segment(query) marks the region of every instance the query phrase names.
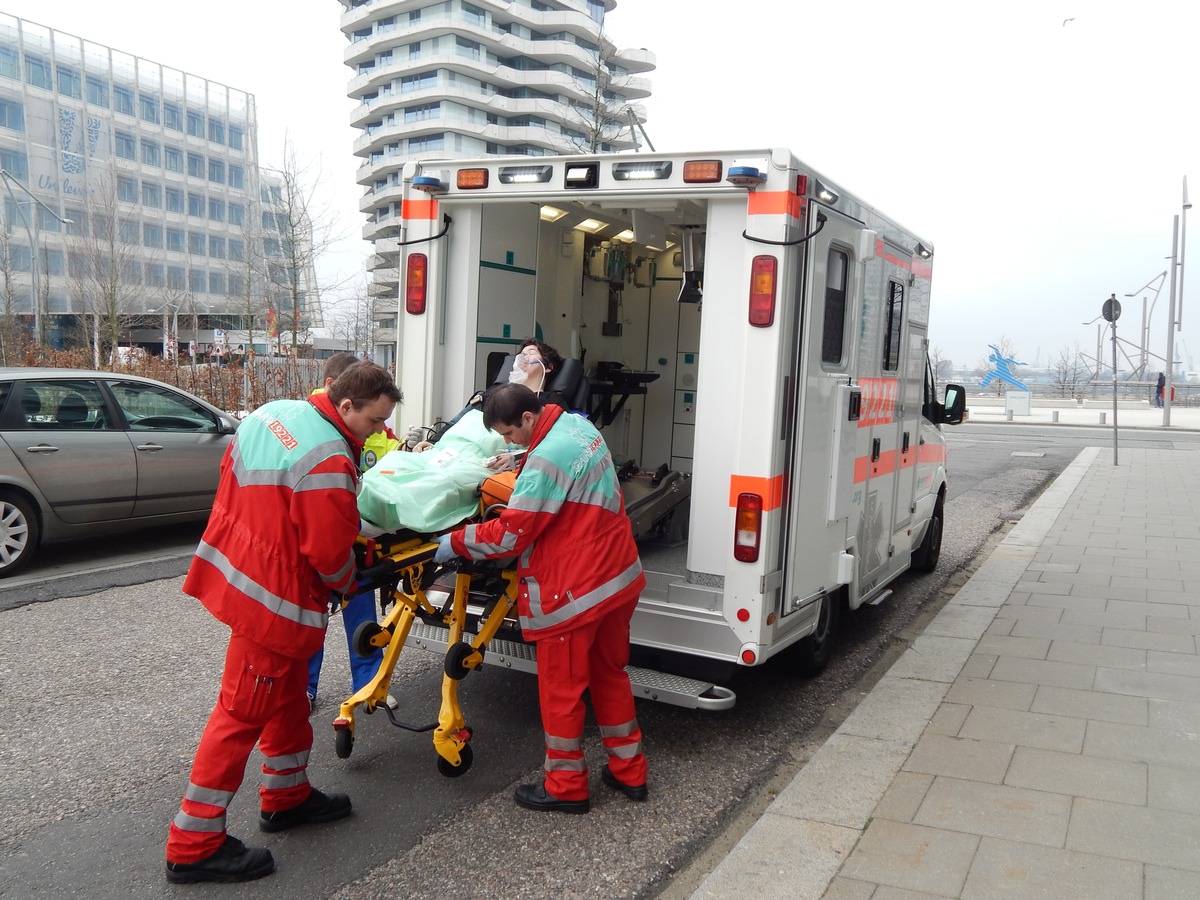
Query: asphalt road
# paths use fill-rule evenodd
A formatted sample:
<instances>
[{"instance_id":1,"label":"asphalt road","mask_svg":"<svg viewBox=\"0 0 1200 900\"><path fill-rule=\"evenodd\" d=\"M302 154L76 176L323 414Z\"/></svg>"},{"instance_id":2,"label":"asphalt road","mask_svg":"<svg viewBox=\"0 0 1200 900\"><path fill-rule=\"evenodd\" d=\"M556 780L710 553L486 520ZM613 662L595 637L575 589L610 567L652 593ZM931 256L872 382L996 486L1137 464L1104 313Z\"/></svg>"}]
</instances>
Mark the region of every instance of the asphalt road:
<instances>
[{"instance_id":1,"label":"asphalt road","mask_svg":"<svg viewBox=\"0 0 1200 900\"><path fill-rule=\"evenodd\" d=\"M336 622L329 631L324 677L327 704L313 718L316 737L309 773L316 786L351 794L355 815L332 825L273 835L257 833L256 761L229 812L230 833L273 849L278 870L266 880L219 890L232 897L379 897L683 897L855 704L878 675L967 576L976 554L1085 443L1101 443L1094 434L1069 435L1067 430L964 426L950 432L953 479L941 565L932 576L903 579L887 603L846 616L834 662L818 679L798 680L783 663L736 671L728 684L739 694L735 709L717 714L638 702L651 768L651 801L637 805L606 789L593 771L593 810L587 817L538 814L518 809L510 798L515 785L539 778L542 753L534 678L488 667L463 681L459 695L474 733L474 768L457 780L439 777L428 735L395 730L381 715L361 718L352 758L336 759L330 722L337 681L348 682L344 633ZM92 577L113 581L106 589L35 603L2 605L28 587L0 589L0 713L7 725L0 740L0 897L160 897L215 889L171 887L164 882L162 847L219 681L226 631L180 590L181 576L137 582L162 561L124 565L110 556ZM439 702L441 658L406 649L392 685L407 719L431 720ZM587 747L595 770L602 764L598 737L590 728Z\"/></svg>"}]
</instances>

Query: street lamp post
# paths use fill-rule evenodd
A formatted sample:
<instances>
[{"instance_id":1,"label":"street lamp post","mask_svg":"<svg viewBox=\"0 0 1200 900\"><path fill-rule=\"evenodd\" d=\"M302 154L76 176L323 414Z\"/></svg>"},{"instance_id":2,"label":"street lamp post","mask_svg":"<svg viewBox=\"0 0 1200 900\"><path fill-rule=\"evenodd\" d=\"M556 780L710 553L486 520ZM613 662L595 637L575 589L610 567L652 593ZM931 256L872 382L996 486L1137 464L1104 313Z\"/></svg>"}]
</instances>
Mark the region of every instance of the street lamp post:
<instances>
[{"instance_id":1,"label":"street lamp post","mask_svg":"<svg viewBox=\"0 0 1200 900\"><path fill-rule=\"evenodd\" d=\"M1142 296L1142 317L1140 339L1140 366L1144 373L1145 368L1149 361L1150 328L1155 307L1168 273L1164 270L1156 275L1137 291L1124 294L1128 298L1137 297L1150 289L1157 281L1157 287L1154 288L1154 296L1150 302L1147 310L1146 298Z\"/></svg>"},{"instance_id":2,"label":"street lamp post","mask_svg":"<svg viewBox=\"0 0 1200 900\"><path fill-rule=\"evenodd\" d=\"M17 201L12 189L13 184L35 203L51 215L62 224L69 226L75 223L71 220L63 217L33 194L14 176L0 167L0 180L4 182L5 189L22 219L31 244L31 306L34 316L34 340L39 349L46 346L42 301L39 282L39 252L36 223L31 209L28 215Z\"/></svg>"}]
</instances>

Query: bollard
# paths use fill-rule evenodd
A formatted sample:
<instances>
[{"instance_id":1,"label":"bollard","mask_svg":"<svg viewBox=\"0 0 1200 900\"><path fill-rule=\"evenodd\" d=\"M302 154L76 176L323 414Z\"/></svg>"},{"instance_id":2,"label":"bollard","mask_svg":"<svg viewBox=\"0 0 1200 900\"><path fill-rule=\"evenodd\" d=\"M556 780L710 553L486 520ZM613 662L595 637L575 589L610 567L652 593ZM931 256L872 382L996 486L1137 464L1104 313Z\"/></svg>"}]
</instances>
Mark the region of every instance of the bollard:
<instances>
[{"instance_id":1,"label":"bollard","mask_svg":"<svg viewBox=\"0 0 1200 900\"><path fill-rule=\"evenodd\" d=\"M1106 424L1106 413L1102 411L1099 415L1099 424L1102 425Z\"/></svg>"},{"instance_id":2,"label":"bollard","mask_svg":"<svg viewBox=\"0 0 1200 900\"><path fill-rule=\"evenodd\" d=\"M1006 411L1006 419L1009 423L1013 421L1013 416L1014 414L1012 409Z\"/></svg>"},{"instance_id":3,"label":"bollard","mask_svg":"<svg viewBox=\"0 0 1200 900\"><path fill-rule=\"evenodd\" d=\"M1052 413L1052 423L1057 424L1059 421L1059 411L1055 409Z\"/></svg>"}]
</instances>

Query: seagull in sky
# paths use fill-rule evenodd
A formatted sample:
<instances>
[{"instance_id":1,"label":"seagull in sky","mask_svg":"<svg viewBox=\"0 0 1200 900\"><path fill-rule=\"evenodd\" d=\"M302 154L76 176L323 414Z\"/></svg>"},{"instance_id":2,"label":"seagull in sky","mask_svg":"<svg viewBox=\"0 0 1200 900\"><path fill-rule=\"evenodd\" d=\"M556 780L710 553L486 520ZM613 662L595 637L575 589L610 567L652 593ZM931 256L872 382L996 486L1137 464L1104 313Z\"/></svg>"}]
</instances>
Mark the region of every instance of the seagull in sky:
<instances>
[{"instance_id":1,"label":"seagull in sky","mask_svg":"<svg viewBox=\"0 0 1200 900\"><path fill-rule=\"evenodd\" d=\"M1062 27L1065 27L1066 24L1075 20L1073 16L1072 18L1068 18L1064 19L1062 23Z\"/></svg>"}]
</instances>

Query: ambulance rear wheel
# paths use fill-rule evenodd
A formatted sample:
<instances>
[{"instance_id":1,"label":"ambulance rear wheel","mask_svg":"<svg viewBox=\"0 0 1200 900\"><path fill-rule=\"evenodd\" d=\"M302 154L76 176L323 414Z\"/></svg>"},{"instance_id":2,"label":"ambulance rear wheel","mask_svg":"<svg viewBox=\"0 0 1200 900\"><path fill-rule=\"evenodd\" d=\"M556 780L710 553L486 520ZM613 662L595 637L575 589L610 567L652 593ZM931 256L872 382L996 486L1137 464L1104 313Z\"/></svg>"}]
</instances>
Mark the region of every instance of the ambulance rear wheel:
<instances>
[{"instance_id":1,"label":"ambulance rear wheel","mask_svg":"<svg viewBox=\"0 0 1200 900\"><path fill-rule=\"evenodd\" d=\"M827 594L818 601L820 606L816 628L813 633L798 642L795 649L795 666L797 673L803 677L811 677L820 673L831 660L842 602L842 591L832 594Z\"/></svg>"},{"instance_id":2,"label":"ambulance rear wheel","mask_svg":"<svg viewBox=\"0 0 1200 900\"><path fill-rule=\"evenodd\" d=\"M942 541L944 509L943 500L940 496L936 504L921 544L911 555L911 567L915 572L928 574L935 570L939 560Z\"/></svg>"},{"instance_id":3,"label":"ambulance rear wheel","mask_svg":"<svg viewBox=\"0 0 1200 900\"><path fill-rule=\"evenodd\" d=\"M359 624L354 633L352 640L352 645L356 654L362 657L369 657L379 650L372 642L372 638L386 630L379 623L372 620L368 620Z\"/></svg>"},{"instance_id":4,"label":"ambulance rear wheel","mask_svg":"<svg viewBox=\"0 0 1200 900\"><path fill-rule=\"evenodd\" d=\"M354 739L353 734L349 728L335 728L335 748L338 758L345 759L349 758L352 752Z\"/></svg>"},{"instance_id":5,"label":"ambulance rear wheel","mask_svg":"<svg viewBox=\"0 0 1200 900\"><path fill-rule=\"evenodd\" d=\"M438 773L447 778L456 778L466 774L473 762L473 752L469 744L465 744L459 749L460 764L456 767L440 755L437 761Z\"/></svg>"}]
</instances>

